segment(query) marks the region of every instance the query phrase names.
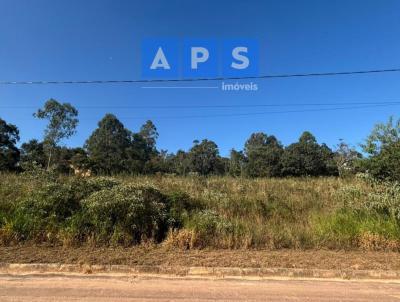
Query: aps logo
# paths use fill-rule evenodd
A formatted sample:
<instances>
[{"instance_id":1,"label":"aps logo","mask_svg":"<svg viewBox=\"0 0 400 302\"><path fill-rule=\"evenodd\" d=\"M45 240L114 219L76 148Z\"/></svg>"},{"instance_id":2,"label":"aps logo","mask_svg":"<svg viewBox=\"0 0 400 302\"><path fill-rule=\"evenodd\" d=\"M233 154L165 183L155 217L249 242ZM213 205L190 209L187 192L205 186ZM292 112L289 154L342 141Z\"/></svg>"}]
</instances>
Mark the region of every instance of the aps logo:
<instances>
[{"instance_id":1,"label":"aps logo","mask_svg":"<svg viewBox=\"0 0 400 302\"><path fill-rule=\"evenodd\" d=\"M147 79L168 78L197 78L204 77L211 78L223 76L224 77L236 77L257 76L259 71L259 44L257 40L253 39L228 39L224 40L208 39L156 39L152 38L143 40L142 45L142 76Z\"/></svg>"}]
</instances>

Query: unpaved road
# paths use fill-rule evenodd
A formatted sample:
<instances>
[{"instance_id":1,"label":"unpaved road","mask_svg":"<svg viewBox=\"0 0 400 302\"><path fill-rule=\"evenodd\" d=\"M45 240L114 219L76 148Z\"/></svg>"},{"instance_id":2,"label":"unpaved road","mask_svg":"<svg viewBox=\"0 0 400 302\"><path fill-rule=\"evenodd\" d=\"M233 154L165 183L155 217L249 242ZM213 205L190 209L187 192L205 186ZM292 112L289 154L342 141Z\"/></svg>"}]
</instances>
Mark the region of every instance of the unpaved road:
<instances>
[{"instance_id":1,"label":"unpaved road","mask_svg":"<svg viewBox=\"0 0 400 302\"><path fill-rule=\"evenodd\" d=\"M13 301L55 301L59 302L68 301L94 301L98 302L123 301L377 301L381 302L388 301L400 301L400 284L390 283L361 282L303 281L234 281L210 280L150 279L131 278L123 277L68 276L19 276L1 275L0 280L0 301L4 302Z\"/></svg>"}]
</instances>

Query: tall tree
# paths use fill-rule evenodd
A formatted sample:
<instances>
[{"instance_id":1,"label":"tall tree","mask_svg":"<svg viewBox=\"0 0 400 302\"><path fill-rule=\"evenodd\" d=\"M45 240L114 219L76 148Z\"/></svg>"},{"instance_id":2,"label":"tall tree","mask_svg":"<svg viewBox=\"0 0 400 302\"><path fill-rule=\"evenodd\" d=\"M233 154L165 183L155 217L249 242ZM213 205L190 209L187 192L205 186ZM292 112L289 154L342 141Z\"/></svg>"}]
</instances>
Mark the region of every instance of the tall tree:
<instances>
[{"instance_id":1,"label":"tall tree","mask_svg":"<svg viewBox=\"0 0 400 302\"><path fill-rule=\"evenodd\" d=\"M333 162L333 152L325 145L320 146L317 142L315 137L311 133L306 131L301 136L298 142L290 145L286 148L282 157L282 174L288 176L313 176L328 175Z\"/></svg>"},{"instance_id":2,"label":"tall tree","mask_svg":"<svg viewBox=\"0 0 400 302\"><path fill-rule=\"evenodd\" d=\"M230 175L233 176L244 176L245 172L246 162L246 158L242 151L237 151L233 148L230 153L229 166L228 170Z\"/></svg>"},{"instance_id":3,"label":"tall tree","mask_svg":"<svg viewBox=\"0 0 400 302\"><path fill-rule=\"evenodd\" d=\"M44 144L35 139L33 139L21 145L21 163L24 169L34 164L44 168L46 167L47 163L46 152L45 154Z\"/></svg>"},{"instance_id":4,"label":"tall tree","mask_svg":"<svg viewBox=\"0 0 400 302\"><path fill-rule=\"evenodd\" d=\"M9 124L5 121L0 118L0 171L11 171L16 169L19 159L20 153L16 145L19 140L19 130L15 125Z\"/></svg>"},{"instance_id":5,"label":"tall tree","mask_svg":"<svg viewBox=\"0 0 400 302\"><path fill-rule=\"evenodd\" d=\"M197 143L193 146L189 152L190 167L192 172L196 172L202 175L206 175L220 172L220 166L221 162L220 160L218 146L212 141L205 139L201 143Z\"/></svg>"},{"instance_id":6,"label":"tall tree","mask_svg":"<svg viewBox=\"0 0 400 302\"><path fill-rule=\"evenodd\" d=\"M390 145L395 143L400 142L400 117L396 122L393 116L391 116L386 124L384 123L380 123L375 125L371 133L367 138L365 144L362 144L363 151L371 155L375 155L379 154L382 149Z\"/></svg>"},{"instance_id":7,"label":"tall tree","mask_svg":"<svg viewBox=\"0 0 400 302\"><path fill-rule=\"evenodd\" d=\"M381 149L379 154L373 156L367 159L366 158L366 163L367 171L375 177L379 179L383 179L391 181L400 181L400 142L395 142L388 145L386 145Z\"/></svg>"},{"instance_id":8,"label":"tall tree","mask_svg":"<svg viewBox=\"0 0 400 302\"><path fill-rule=\"evenodd\" d=\"M358 161L362 158L362 154L357 151L342 140L341 140L337 147L337 149L335 152L334 158L339 176L343 177L355 174L357 170L356 166Z\"/></svg>"},{"instance_id":9,"label":"tall tree","mask_svg":"<svg viewBox=\"0 0 400 302\"><path fill-rule=\"evenodd\" d=\"M53 99L49 99L45 104L43 108L38 110L34 115L37 119L44 119L48 120L48 124L45 130L44 135L44 145L47 152L48 159L47 164L47 168L51 167L53 153L60 142L61 141L70 137L76 133L76 128L79 122L77 118L78 114L77 109L67 102L62 104L57 101Z\"/></svg>"},{"instance_id":10,"label":"tall tree","mask_svg":"<svg viewBox=\"0 0 400 302\"><path fill-rule=\"evenodd\" d=\"M141 126L139 133L144 139L150 148L155 150L156 146L156 142L159 136L159 134L156 127L151 120L147 120L145 124Z\"/></svg>"},{"instance_id":11,"label":"tall tree","mask_svg":"<svg viewBox=\"0 0 400 302\"><path fill-rule=\"evenodd\" d=\"M363 151L369 154L369 157L363 161L364 168L375 177L395 181L400 181L400 118L396 122L391 116L386 124L382 123L375 125L371 133L368 137L365 144L363 146Z\"/></svg>"},{"instance_id":12,"label":"tall tree","mask_svg":"<svg viewBox=\"0 0 400 302\"><path fill-rule=\"evenodd\" d=\"M172 166L172 171L177 174L180 175L187 175L190 171L191 162L188 153L182 150L178 150L175 155L171 158L170 163Z\"/></svg>"},{"instance_id":13,"label":"tall tree","mask_svg":"<svg viewBox=\"0 0 400 302\"><path fill-rule=\"evenodd\" d=\"M106 114L102 120L98 123L98 127L91 135L86 142L85 147L87 149L90 160L92 162L94 170L99 173L104 173L108 174L119 173L127 170L127 166L128 158L127 151L131 146L131 140L132 134L113 114Z\"/></svg>"},{"instance_id":14,"label":"tall tree","mask_svg":"<svg viewBox=\"0 0 400 302\"><path fill-rule=\"evenodd\" d=\"M281 167L280 163L281 157L283 153L283 147L279 141L277 140L275 136L269 136L264 133L253 133L250 137L245 144L245 154L247 158L247 165L246 170L248 175L252 177L275 177L280 175L281 171Z\"/></svg>"}]
</instances>

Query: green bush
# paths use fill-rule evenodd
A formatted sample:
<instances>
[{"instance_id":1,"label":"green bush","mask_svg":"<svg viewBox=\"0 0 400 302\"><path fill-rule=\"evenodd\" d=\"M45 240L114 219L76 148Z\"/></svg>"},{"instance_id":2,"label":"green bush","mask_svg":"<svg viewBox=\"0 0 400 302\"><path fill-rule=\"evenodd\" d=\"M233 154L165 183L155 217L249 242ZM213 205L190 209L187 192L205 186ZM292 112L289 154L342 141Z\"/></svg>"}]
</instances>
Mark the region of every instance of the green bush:
<instances>
[{"instance_id":1,"label":"green bush","mask_svg":"<svg viewBox=\"0 0 400 302\"><path fill-rule=\"evenodd\" d=\"M24 174L19 178L31 183L34 188L29 191L29 193L21 194L21 197L13 201L9 200L1 200L0 205L0 227L5 226L12 232L18 240L56 241L60 233L68 232L71 237L82 238L87 236L88 223L84 221L86 219L80 202L91 194L99 190L111 188L120 182L110 178L95 178L87 180L80 178L53 178L43 171L36 171L29 174ZM43 178L39 177L41 174Z\"/></svg>"},{"instance_id":2,"label":"green bush","mask_svg":"<svg viewBox=\"0 0 400 302\"><path fill-rule=\"evenodd\" d=\"M369 210L374 211L379 214L395 219L400 223L400 186L397 182L393 184L385 184L379 187L379 189L374 192L369 193L367 198L364 203L365 208Z\"/></svg>"},{"instance_id":3,"label":"green bush","mask_svg":"<svg viewBox=\"0 0 400 302\"><path fill-rule=\"evenodd\" d=\"M120 185L99 191L92 194L82 202L83 206L83 211L88 214L87 218L93 227L93 233L98 241L107 242L139 243L143 239L152 239L158 241L163 239L168 229L167 197L152 187L147 187L131 185Z\"/></svg>"},{"instance_id":4,"label":"green bush","mask_svg":"<svg viewBox=\"0 0 400 302\"><path fill-rule=\"evenodd\" d=\"M154 177L87 178L67 177L47 177L47 171L29 175L1 174L0 195L0 244L18 243L28 240L66 245L91 243L99 245L104 244L132 245L147 240L160 242L164 240L169 229L169 243L187 248L268 248L272 249L287 248L354 248L380 250L398 250L400 246L400 184L373 180L369 177L342 179L334 178L266 179L249 180L223 177L204 178ZM43 172L43 177L37 176Z\"/></svg>"},{"instance_id":5,"label":"green bush","mask_svg":"<svg viewBox=\"0 0 400 302\"><path fill-rule=\"evenodd\" d=\"M83 185L75 181L71 181L64 184L58 183L49 183L34 191L28 196L16 203L16 208L13 214L13 228L23 240L32 239L43 236L50 236L49 234L57 231L60 225L64 224L70 217L81 210L80 199L83 195L81 188Z\"/></svg>"},{"instance_id":6,"label":"green bush","mask_svg":"<svg viewBox=\"0 0 400 302\"><path fill-rule=\"evenodd\" d=\"M111 177L97 177L93 178L85 179L80 179L80 181L84 181L86 186L93 192L102 190L106 189L110 189L116 186L121 184L121 181Z\"/></svg>"},{"instance_id":7,"label":"green bush","mask_svg":"<svg viewBox=\"0 0 400 302\"><path fill-rule=\"evenodd\" d=\"M215 211L209 210L203 210L193 214L185 227L193 231L196 235L196 242L193 246L203 248L209 246L220 247L224 247L224 243L222 239L228 234L234 234L234 224L230 221L224 218L219 215Z\"/></svg>"},{"instance_id":8,"label":"green bush","mask_svg":"<svg viewBox=\"0 0 400 302\"><path fill-rule=\"evenodd\" d=\"M190 197L188 194L180 191L174 191L168 195L168 210L171 228L181 228L188 219L193 212L204 208L204 205L199 201Z\"/></svg>"}]
</instances>

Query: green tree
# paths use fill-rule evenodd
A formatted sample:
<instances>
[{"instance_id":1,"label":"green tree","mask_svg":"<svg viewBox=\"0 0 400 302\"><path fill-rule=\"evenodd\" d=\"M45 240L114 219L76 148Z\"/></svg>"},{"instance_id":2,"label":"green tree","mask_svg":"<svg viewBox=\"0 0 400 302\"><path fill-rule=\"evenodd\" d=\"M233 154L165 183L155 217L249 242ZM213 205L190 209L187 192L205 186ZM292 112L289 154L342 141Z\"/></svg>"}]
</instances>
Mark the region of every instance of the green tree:
<instances>
[{"instance_id":1,"label":"green tree","mask_svg":"<svg viewBox=\"0 0 400 302\"><path fill-rule=\"evenodd\" d=\"M47 169L49 169L52 163L52 157L55 150L57 146L62 140L70 137L76 133L76 128L79 122L77 118L78 114L77 109L67 102L62 104L57 101L53 99L49 99L45 104L43 108L38 110L34 115L37 119L44 119L48 120L48 124L45 130L44 135L44 144L48 159L47 164Z\"/></svg>"},{"instance_id":2,"label":"green tree","mask_svg":"<svg viewBox=\"0 0 400 302\"><path fill-rule=\"evenodd\" d=\"M151 147L143 136L138 133L132 133L131 135L129 148L125 151L128 159L127 162L127 167L130 173L136 174L143 173L146 168L146 164L150 161L152 157L156 156L157 152L156 149ZM155 171L148 171L148 173L152 173Z\"/></svg>"},{"instance_id":3,"label":"green tree","mask_svg":"<svg viewBox=\"0 0 400 302\"><path fill-rule=\"evenodd\" d=\"M398 181L400 180L400 118L396 122L391 116L386 124L382 123L375 125L371 133L368 137L365 144L362 145L363 151L369 154L369 157L363 161L363 167L372 175L377 178Z\"/></svg>"},{"instance_id":4,"label":"green tree","mask_svg":"<svg viewBox=\"0 0 400 302\"><path fill-rule=\"evenodd\" d=\"M286 176L314 176L329 175L333 171L329 171L334 167L333 162L333 152L325 145L320 146L317 142L315 138L311 133L306 131L301 136L298 142L290 145L284 151L281 162L282 164L282 174Z\"/></svg>"},{"instance_id":5,"label":"green tree","mask_svg":"<svg viewBox=\"0 0 400 302\"><path fill-rule=\"evenodd\" d=\"M139 133L144 139L148 145L151 149L155 150L156 146L156 142L159 136L158 132L156 127L151 120L147 120L145 124L141 126Z\"/></svg>"},{"instance_id":6,"label":"green tree","mask_svg":"<svg viewBox=\"0 0 400 302\"><path fill-rule=\"evenodd\" d=\"M220 172L221 168L221 162L220 160L218 146L212 141L206 139L199 143L195 142L194 146L190 149L189 153L190 167L192 172L196 172L202 175L207 175Z\"/></svg>"},{"instance_id":7,"label":"green tree","mask_svg":"<svg viewBox=\"0 0 400 302\"><path fill-rule=\"evenodd\" d=\"M187 175L190 171L191 162L190 161L189 154L186 152L182 150L178 150L174 156L170 159L170 165L171 163L173 173L175 173L179 175Z\"/></svg>"},{"instance_id":8,"label":"green tree","mask_svg":"<svg viewBox=\"0 0 400 302\"><path fill-rule=\"evenodd\" d=\"M128 170L127 165L129 157L128 155L128 151L131 146L132 133L112 114L106 114L104 118L98 123L98 127L91 135L86 142L85 147L87 151L94 170L99 173L112 174L122 172Z\"/></svg>"},{"instance_id":9,"label":"green tree","mask_svg":"<svg viewBox=\"0 0 400 302\"><path fill-rule=\"evenodd\" d=\"M16 145L19 140L19 130L15 125L9 124L5 121L0 118L0 171L11 171L16 169L19 159L20 153Z\"/></svg>"},{"instance_id":10,"label":"green tree","mask_svg":"<svg viewBox=\"0 0 400 302\"><path fill-rule=\"evenodd\" d=\"M69 168L72 168L72 166L81 170L86 170L91 169L91 164L86 151L84 148L73 148L71 154L72 155L70 159L69 160Z\"/></svg>"},{"instance_id":11,"label":"green tree","mask_svg":"<svg viewBox=\"0 0 400 302\"><path fill-rule=\"evenodd\" d=\"M336 169L338 170L339 176L343 177L355 174L357 171L357 162L362 158L362 154L358 152L353 148L351 148L348 144L341 140L339 144L335 153L334 159L336 164Z\"/></svg>"},{"instance_id":12,"label":"green tree","mask_svg":"<svg viewBox=\"0 0 400 302\"><path fill-rule=\"evenodd\" d=\"M54 167L57 172L64 174L69 174L73 172L75 168L82 169L90 169L90 163L88 159L86 151L82 148L77 148L57 147L54 151L54 160L57 164Z\"/></svg>"},{"instance_id":13,"label":"green tree","mask_svg":"<svg viewBox=\"0 0 400 302\"><path fill-rule=\"evenodd\" d=\"M245 144L245 154L247 158L247 164L246 168L247 174L252 177L275 177L280 175L281 171L281 157L283 153L283 147L279 141L277 140L275 136L269 136L264 133L253 133L250 137Z\"/></svg>"},{"instance_id":14,"label":"green tree","mask_svg":"<svg viewBox=\"0 0 400 302\"><path fill-rule=\"evenodd\" d=\"M229 166L228 171L230 176L244 176L245 172L246 162L246 158L242 151L237 151L233 148L230 153Z\"/></svg>"},{"instance_id":15,"label":"green tree","mask_svg":"<svg viewBox=\"0 0 400 302\"><path fill-rule=\"evenodd\" d=\"M366 160L366 166L368 170L373 176L377 178L382 179L393 181L400 181L400 142L396 142L385 146L380 150L380 153Z\"/></svg>"},{"instance_id":16,"label":"green tree","mask_svg":"<svg viewBox=\"0 0 400 302\"><path fill-rule=\"evenodd\" d=\"M43 168L45 168L47 163L46 152L45 154L44 144L35 139L33 139L21 145L21 164L24 169L29 167L33 165L38 165Z\"/></svg>"},{"instance_id":17,"label":"green tree","mask_svg":"<svg viewBox=\"0 0 400 302\"><path fill-rule=\"evenodd\" d=\"M154 125L151 121L147 121L142 127L140 133L134 133L126 128L113 114L107 114L99 123L97 128L92 134L86 142L85 147L87 150L94 171L99 173L112 174L126 172L133 174L145 173L153 173L152 166L149 162L153 157L157 156L157 151L155 145L158 134Z\"/></svg>"},{"instance_id":18,"label":"green tree","mask_svg":"<svg viewBox=\"0 0 400 302\"><path fill-rule=\"evenodd\" d=\"M391 116L386 124L382 123L376 124L373 129L371 133L367 138L365 144L362 144L363 151L371 155L375 155L379 154L382 149L392 144L396 143L400 141L400 118L396 122L393 116Z\"/></svg>"},{"instance_id":19,"label":"green tree","mask_svg":"<svg viewBox=\"0 0 400 302\"><path fill-rule=\"evenodd\" d=\"M173 160L174 156L173 154L169 154L166 150L161 150L157 155L153 156L147 161L146 162L144 169L144 173L148 174L157 173L175 173L172 160Z\"/></svg>"},{"instance_id":20,"label":"green tree","mask_svg":"<svg viewBox=\"0 0 400 302\"><path fill-rule=\"evenodd\" d=\"M158 169L165 171L165 166L161 167L163 159L159 153L156 148L156 143L159 135L155 126L152 121L148 120L145 124L141 126L139 133L133 135L133 142L131 150L131 154L133 170L139 172L150 174L157 172L162 172Z\"/></svg>"}]
</instances>

